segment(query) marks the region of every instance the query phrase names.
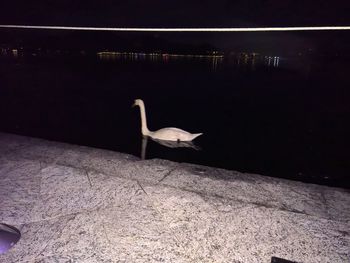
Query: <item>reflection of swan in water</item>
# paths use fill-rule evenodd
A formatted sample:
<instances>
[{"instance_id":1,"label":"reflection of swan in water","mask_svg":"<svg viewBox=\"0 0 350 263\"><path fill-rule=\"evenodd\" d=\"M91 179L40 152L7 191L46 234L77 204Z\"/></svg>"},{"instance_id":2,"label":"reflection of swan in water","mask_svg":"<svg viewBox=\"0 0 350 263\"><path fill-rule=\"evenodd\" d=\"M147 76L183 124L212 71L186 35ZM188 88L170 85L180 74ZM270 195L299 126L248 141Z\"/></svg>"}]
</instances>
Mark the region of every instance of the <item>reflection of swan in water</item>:
<instances>
[{"instance_id":1,"label":"reflection of swan in water","mask_svg":"<svg viewBox=\"0 0 350 263\"><path fill-rule=\"evenodd\" d=\"M145 107L143 101L140 99L136 99L134 105L132 106L138 106L140 107L141 119L141 127L142 135L151 137L153 139L167 141L173 141L188 142L190 141L203 134L201 133L192 134L186 131L176 128L164 128L153 132L148 130L146 116Z\"/></svg>"},{"instance_id":2,"label":"reflection of swan in water","mask_svg":"<svg viewBox=\"0 0 350 263\"><path fill-rule=\"evenodd\" d=\"M141 155L141 159L144 160L146 159L146 152L148 140L148 137L144 136L142 136L142 142Z\"/></svg>"},{"instance_id":3,"label":"reflection of swan in water","mask_svg":"<svg viewBox=\"0 0 350 263\"><path fill-rule=\"evenodd\" d=\"M170 141L160 140L152 138L150 138L154 141L164 146L171 148L192 148L196 150L200 150L200 147L196 146L192 141Z\"/></svg>"},{"instance_id":4,"label":"reflection of swan in water","mask_svg":"<svg viewBox=\"0 0 350 263\"><path fill-rule=\"evenodd\" d=\"M152 138L150 138L154 141L164 146L171 148L192 148L196 150L201 150L200 147L196 146L193 142L189 141L190 142L184 142L178 141L180 142L174 141L169 141L159 140ZM148 137L143 135L142 140L141 159L144 160L146 159L146 151L147 149Z\"/></svg>"}]
</instances>

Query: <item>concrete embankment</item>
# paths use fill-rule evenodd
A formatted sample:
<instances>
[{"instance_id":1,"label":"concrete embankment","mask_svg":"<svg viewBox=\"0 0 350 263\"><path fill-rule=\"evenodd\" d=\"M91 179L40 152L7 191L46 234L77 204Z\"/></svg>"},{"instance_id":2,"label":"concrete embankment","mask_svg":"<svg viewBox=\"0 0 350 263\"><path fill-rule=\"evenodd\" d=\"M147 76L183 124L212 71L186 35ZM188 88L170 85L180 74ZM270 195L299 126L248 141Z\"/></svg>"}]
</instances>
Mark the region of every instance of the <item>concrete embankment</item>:
<instances>
[{"instance_id":1,"label":"concrete embankment","mask_svg":"<svg viewBox=\"0 0 350 263\"><path fill-rule=\"evenodd\" d=\"M297 262L327 262L338 263L350 262L350 194L348 190L304 183L195 165L159 160L141 160L133 156L110 151L0 133L0 222L15 226L21 231L22 237L14 247L0 257L0 262L191 262L211 262L270 263L273 256Z\"/></svg>"}]
</instances>

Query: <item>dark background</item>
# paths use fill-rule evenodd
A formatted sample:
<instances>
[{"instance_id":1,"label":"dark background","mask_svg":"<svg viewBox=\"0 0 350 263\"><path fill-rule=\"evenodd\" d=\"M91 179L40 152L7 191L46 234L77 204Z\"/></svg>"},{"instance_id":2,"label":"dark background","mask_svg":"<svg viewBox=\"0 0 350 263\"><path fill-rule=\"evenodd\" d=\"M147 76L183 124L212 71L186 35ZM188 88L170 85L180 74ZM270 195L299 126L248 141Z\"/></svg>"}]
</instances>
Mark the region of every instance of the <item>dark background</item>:
<instances>
[{"instance_id":1,"label":"dark background","mask_svg":"<svg viewBox=\"0 0 350 263\"><path fill-rule=\"evenodd\" d=\"M51 0L39 1L22 1L16 0L1 3L0 12L0 24L70 26L117 27L165 27L262 27L307 26L337 26L350 25L350 1L344 0L332 1L252 0L227 1L222 0L214 1L117 1L113 0L101 1L55 1ZM306 50L334 55L337 51L347 56L350 52L350 48L348 44L350 39L348 31L296 32L282 33L278 32L266 33L218 33L120 33L90 32L86 33L73 31L57 32L59 31L0 29L0 44L23 46L36 48L87 49L116 49L130 51L178 50L182 53L185 49L191 51L200 49L204 50L239 51L274 53L284 53L281 55L294 55Z\"/></svg>"},{"instance_id":2,"label":"dark background","mask_svg":"<svg viewBox=\"0 0 350 263\"><path fill-rule=\"evenodd\" d=\"M51 0L29 1L2 1L0 12L0 24L64 25L87 26L139 27L230 27L271 26L303 26L344 25L349 24L350 3L346 0L331 1L321 0L316 1L274 0L241 0L235 1L221 0L187 1L189 0L167 1L160 0L154 1L117 1L113 0L97 1L65 0L57 1Z\"/></svg>"}]
</instances>

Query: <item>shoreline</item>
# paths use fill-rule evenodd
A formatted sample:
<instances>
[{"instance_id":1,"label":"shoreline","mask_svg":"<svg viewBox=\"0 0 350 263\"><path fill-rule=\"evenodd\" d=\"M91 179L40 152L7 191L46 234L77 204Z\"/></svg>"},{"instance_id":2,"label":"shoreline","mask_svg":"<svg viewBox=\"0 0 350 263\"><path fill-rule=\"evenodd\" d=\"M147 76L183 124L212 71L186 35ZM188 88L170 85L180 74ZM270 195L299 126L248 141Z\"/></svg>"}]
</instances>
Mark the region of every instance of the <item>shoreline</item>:
<instances>
[{"instance_id":1,"label":"shoreline","mask_svg":"<svg viewBox=\"0 0 350 263\"><path fill-rule=\"evenodd\" d=\"M56 142L4 133L0 133L0 163L1 189L0 222L15 226L22 232L22 239L10 250L0 256L0 261L9 262L39 261L43 262L71 260L82 262L99 262L110 261L133 262L139 260L143 262L270 262L272 257L278 257L297 262L344 262L350 258L350 192L346 189L318 185L185 163L178 163L157 159L143 160L131 155L88 147Z\"/></svg>"}]
</instances>

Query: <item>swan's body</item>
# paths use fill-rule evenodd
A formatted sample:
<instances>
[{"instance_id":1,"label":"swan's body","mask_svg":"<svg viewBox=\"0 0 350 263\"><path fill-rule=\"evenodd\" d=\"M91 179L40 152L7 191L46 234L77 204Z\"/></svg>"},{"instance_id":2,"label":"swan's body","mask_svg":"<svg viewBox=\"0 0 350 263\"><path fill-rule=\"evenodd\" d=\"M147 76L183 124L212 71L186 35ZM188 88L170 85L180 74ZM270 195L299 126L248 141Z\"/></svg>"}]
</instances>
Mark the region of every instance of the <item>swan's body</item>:
<instances>
[{"instance_id":1,"label":"swan's body","mask_svg":"<svg viewBox=\"0 0 350 263\"><path fill-rule=\"evenodd\" d=\"M176 128L170 127L168 128L163 128L154 132L149 132L148 136L154 139L172 141L191 141L197 137L201 135L201 133L196 134L192 134L186 131Z\"/></svg>"},{"instance_id":2,"label":"swan's body","mask_svg":"<svg viewBox=\"0 0 350 263\"><path fill-rule=\"evenodd\" d=\"M138 106L140 107L141 119L141 129L142 135L151 137L151 138L159 140L172 141L191 141L202 134L203 133L200 133L192 134L186 131L176 128L171 127L167 128L163 128L159 130L155 131L150 131L147 126L147 122L145 108L143 101L140 99L136 99L138 100L135 100L134 106Z\"/></svg>"}]
</instances>

